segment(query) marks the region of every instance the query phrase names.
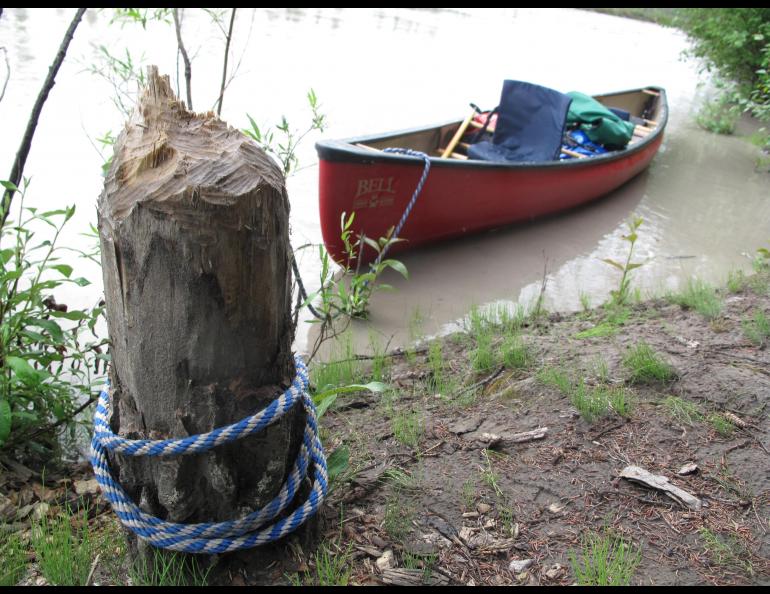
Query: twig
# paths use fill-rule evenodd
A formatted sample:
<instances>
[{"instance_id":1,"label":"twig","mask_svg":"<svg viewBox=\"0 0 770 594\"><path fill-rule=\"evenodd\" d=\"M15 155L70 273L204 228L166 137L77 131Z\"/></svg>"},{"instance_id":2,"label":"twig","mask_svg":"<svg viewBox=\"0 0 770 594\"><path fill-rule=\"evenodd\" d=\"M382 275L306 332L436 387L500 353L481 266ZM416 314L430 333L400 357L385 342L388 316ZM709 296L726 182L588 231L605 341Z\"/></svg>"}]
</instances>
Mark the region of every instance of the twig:
<instances>
[{"instance_id":1,"label":"twig","mask_svg":"<svg viewBox=\"0 0 770 594\"><path fill-rule=\"evenodd\" d=\"M8 181L18 187L21 182L25 164L30 150L33 137L44 105L51 90L55 83L55 78L66 56L67 50L76 29L81 20L86 8L79 8L76 13L66 32L63 40L56 55L34 105L20 146L15 159ZM5 189L0 210L2 217L0 221L0 228L4 225L9 214L11 202L14 194L13 190Z\"/></svg>"},{"instance_id":2,"label":"twig","mask_svg":"<svg viewBox=\"0 0 770 594\"><path fill-rule=\"evenodd\" d=\"M3 46L1 46L0 49L3 53L6 66L7 72L5 80L3 84L2 91L0 91L0 102L3 98L10 78L10 65L7 54L7 49Z\"/></svg>"},{"instance_id":3,"label":"twig","mask_svg":"<svg viewBox=\"0 0 770 594\"><path fill-rule=\"evenodd\" d=\"M232 8L231 17L228 31L226 35L226 41L224 54L222 78L220 92L218 100L217 115L221 116L223 97L225 89L228 60L229 50L231 42L233 28L236 12L236 8Z\"/></svg>"},{"instance_id":4,"label":"twig","mask_svg":"<svg viewBox=\"0 0 770 594\"><path fill-rule=\"evenodd\" d=\"M56 422L41 428L29 435L23 438L28 441L37 436L55 429L61 425L70 421L76 417L81 412L87 408L97 400L99 396L91 396L88 401L83 404L70 415L61 419Z\"/></svg>"},{"instance_id":5,"label":"twig","mask_svg":"<svg viewBox=\"0 0 770 594\"><path fill-rule=\"evenodd\" d=\"M86 586L90 586L97 566L100 559L100 553L96 555L96 556L92 564L88 575L84 585Z\"/></svg>"},{"instance_id":6,"label":"twig","mask_svg":"<svg viewBox=\"0 0 770 594\"><path fill-rule=\"evenodd\" d=\"M505 366L501 366L492 374L486 378L459 391L456 395L457 396L461 395L480 387L484 387L500 375L505 368Z\"/></svg>"},{"instance_id":7,"label":"twig","mask_svg":"<svg viewBox=\"0 0 770 594\"><path fill-rule=\"evenodd\" d=\"M191 89L191 63L182 39L181 32L181 26L179 18L178 8L174 8L172 12L175 28L179 52L181 53L185 66L186 96L187 94L187 107L191 112L193 109Z\"/></svg>"}]
</instances>

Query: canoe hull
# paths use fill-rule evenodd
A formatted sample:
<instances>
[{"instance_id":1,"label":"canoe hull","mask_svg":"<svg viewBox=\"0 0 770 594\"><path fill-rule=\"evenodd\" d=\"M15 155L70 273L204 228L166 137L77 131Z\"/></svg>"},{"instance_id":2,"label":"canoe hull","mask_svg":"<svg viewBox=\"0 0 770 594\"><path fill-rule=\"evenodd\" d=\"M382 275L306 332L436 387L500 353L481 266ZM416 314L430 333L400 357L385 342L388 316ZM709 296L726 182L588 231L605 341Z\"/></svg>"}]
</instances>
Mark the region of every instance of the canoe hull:
<instances>
[{"instance_id":1,"label":"canoe hull","mask_svg":"<svg viewBox=\"0 0 770 594\"><path fill-rule=\"evenodd\" d=\"M570 209L605 195L630 180L648 166L662 144L663 126L633 148L597 157L536 164L505 164L432 158L430 171L425 185L400 234L406 241L395 244L389 254L427 244L540 217ZM369 151L352 141L319 143L319 205L323 240L331 256L340 263L346 259L340 224L341 214L355 212L353 231L374 239L385 236L402 216L423 171L424 163L420 158ZM376 254L367 247L361 259L368 262Z\"/></svg>"}]
</instances>

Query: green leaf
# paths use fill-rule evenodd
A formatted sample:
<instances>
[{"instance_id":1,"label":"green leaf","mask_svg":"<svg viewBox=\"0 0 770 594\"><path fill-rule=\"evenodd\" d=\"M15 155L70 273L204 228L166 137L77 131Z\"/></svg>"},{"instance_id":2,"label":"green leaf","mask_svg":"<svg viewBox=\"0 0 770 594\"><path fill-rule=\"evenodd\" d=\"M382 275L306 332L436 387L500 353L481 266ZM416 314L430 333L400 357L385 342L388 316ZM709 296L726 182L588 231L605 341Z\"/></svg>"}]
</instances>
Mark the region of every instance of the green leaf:
<instances>
[{"instance_id":1,"label":"green leaf","mask_svg":"<svg viewBox=\"0 0 770 594\"><path fill-rule=\"evenodd\" d=\"M83 277L79 277L70 281L81 287L90 286L91 282Z\"/></svg>"},{"instance_id":2,"label":"green leaf","mask_svg":"<svg viewBox=\"0 0 770 594\"><path fill-rule=\"evenodd\" d=\"M619 263L609 258L604 258L606 259L602 259L602 261L615 267L622 271L624 270L623 266Z\"/></svg>"},{"instance_id":3,"label":"green leaf","mask_svg":"<svg viewBox=\"0 0 770 594\"><path fill-rule=\"evenodd\" d=\"M10 435L12 424L12 417L10 403L4 399L0 399L0 446L3 445Z\"/></svg>"},{"instance_id":4,"label":"green leaf","mask_svg":"<svg viewBox=\"0 0 770 594\"><path fill-rule=\"evenodd\" d=\"M629 263L626 268L627 271L630 271L640 267L644 265L644 263Z\"/></svg>"},{"instance_id":5,"label":"green leaf","mask_svg":"<svg viewBox=\"0 0 770 594\"><path fill-rule=\"evenodd\" d=\"M0 180L0 185L1 185L7 190L14 192L19 191L19 189L16 185L11 182L2 180Z\"/></svg>"},{"instance_id":6,"label":"green leaf","mask_svg":"<svg viewBox=\"0 0 770 594\"><path fill-rule=\"evenodd\" d=\"M13 356L8 356L6 359L6 364L22 382L28 385L33 384L38 384L40 380L40 374L24 359Z\"/></svg>"},{"instance_id":7,"label":"green leaf","mask_svg":"<svg viewBox=\"0 0 770 594\"><path fill-rule=\"evenodd\" d=\"M64 333L60 326L52 320L38 319L26 319L24 323L28 326L32 326L42 328L48 331L53 340L59 343L64 342Z\"/></svg>"},{"instance_id":8,"label":"green leaf","mask_svg":"<svg viewBox=\"0 0 770 594\"><path fill-rule=\"evenodd\" d=\"M317 408L317 417L320 418L336 400L339 395L350 393L364 391L366 390L377 393L385 391L389 386L381 382L371 382L367 384L353 384L329 389L313 395L313 400Z\"/></svg>"},{"instance_id":9,"label":"green leaf","mask_svg":"<svg viewBox=\"0 0 770 594\"><path fill-rule=\"evenodd\" d=\"M332 481L344 473L350 465L350 454L347 446L343 445L335 449L327 458L327 470L330 481Z\"/></svg>"},{"instance_id":10,"label":"green leaf","mask_svg":"<svg viewBox=\"0 0 770 594\"><path fill-rule=\"evenodd\" d=\"M85 312L78 310L75 310L66 312L55 311L51 311L50 314L52 317L68 319L69 320L78 321L83 320L88 318L88 316Z\"/></svg>"},{"instance_id":11,"label":"green leaf","mask_svg":"<svg viewBox=\"0 0 770 594\"><path fill-rule=\"evenodd\" d=\"M64 276L68 278L70 277L73 271L72 266L65 264L58 264L50 267L59 272Z\"/></svg>"},{"instance_id":12,"label":"green leaf","mask_svg":"<svg viewBox=\"0 0 770 594\"><path fill-rule=\"evenodd\" d=\"M407 279L409 278L408 271L405 265L401 261L390 259L388 259L381 262L382 265L390 267L400 273L403 277Z\"/></svg>"}]
</instances>

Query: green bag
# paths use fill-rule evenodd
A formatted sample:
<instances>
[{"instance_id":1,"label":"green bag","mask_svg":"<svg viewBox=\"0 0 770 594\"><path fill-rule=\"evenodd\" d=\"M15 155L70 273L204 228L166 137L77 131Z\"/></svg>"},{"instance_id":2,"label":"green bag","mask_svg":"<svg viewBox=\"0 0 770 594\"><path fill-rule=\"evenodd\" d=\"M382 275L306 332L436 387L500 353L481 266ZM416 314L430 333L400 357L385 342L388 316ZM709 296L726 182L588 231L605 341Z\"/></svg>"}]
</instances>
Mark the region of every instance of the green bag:
<instances>
[{"instance_id":1,"label":"green bag","mask_svg":"<svg viewBox=\"0 0 770 594\"><path fill-rule=\"evenodd\" d=\"M577 124L588 136L590 140L611 150L624 148L632 138L635 127L633 123L624 120L590 96L577 92L570 92L566 94L572 99L567 116L567 128L573 127Z\"/></svg>"}]
</instances>

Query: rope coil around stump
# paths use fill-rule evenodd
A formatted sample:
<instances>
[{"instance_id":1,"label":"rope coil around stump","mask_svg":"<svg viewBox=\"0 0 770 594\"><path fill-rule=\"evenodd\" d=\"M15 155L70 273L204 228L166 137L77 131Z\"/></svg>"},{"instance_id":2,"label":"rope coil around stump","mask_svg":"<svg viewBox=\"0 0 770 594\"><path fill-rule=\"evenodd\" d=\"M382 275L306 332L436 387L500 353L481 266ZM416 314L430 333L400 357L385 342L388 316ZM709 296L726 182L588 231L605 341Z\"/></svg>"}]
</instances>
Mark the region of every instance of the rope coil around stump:
<instances>
[{"instance_id":1,"label":"rope coil around stump","mask_svg":"<svg viewBox=\"0 0 770 594\"><path fill-rule=\"evenodd\" d=\"M308 369L300 357L295 355L296 375L291 386L263 410L236 423L203 434L177 439L155 440L128 440L113 433L108 424L110 401L107 390L100 393L94 420L94 434L91 444L91 461L97 481L122 524L152 546L188 553L214 554L249 548L277 540L293 531L316 512L326 495L328 486L327 466L323 448L318 435L316 409L308 393ZM142 511L113 477L110 470L106 450L129 456L174 456L205 452L219 445L237 440L259 432L279 419L301 401L305 410L307 421L298 457L278 495L264 507L240 519L215 523L184 524L165 521ZM312 489L306 500L284 519L273 520L291 504L312 460L313 466L313 480Z\"/></svg>"}]
</instances>

